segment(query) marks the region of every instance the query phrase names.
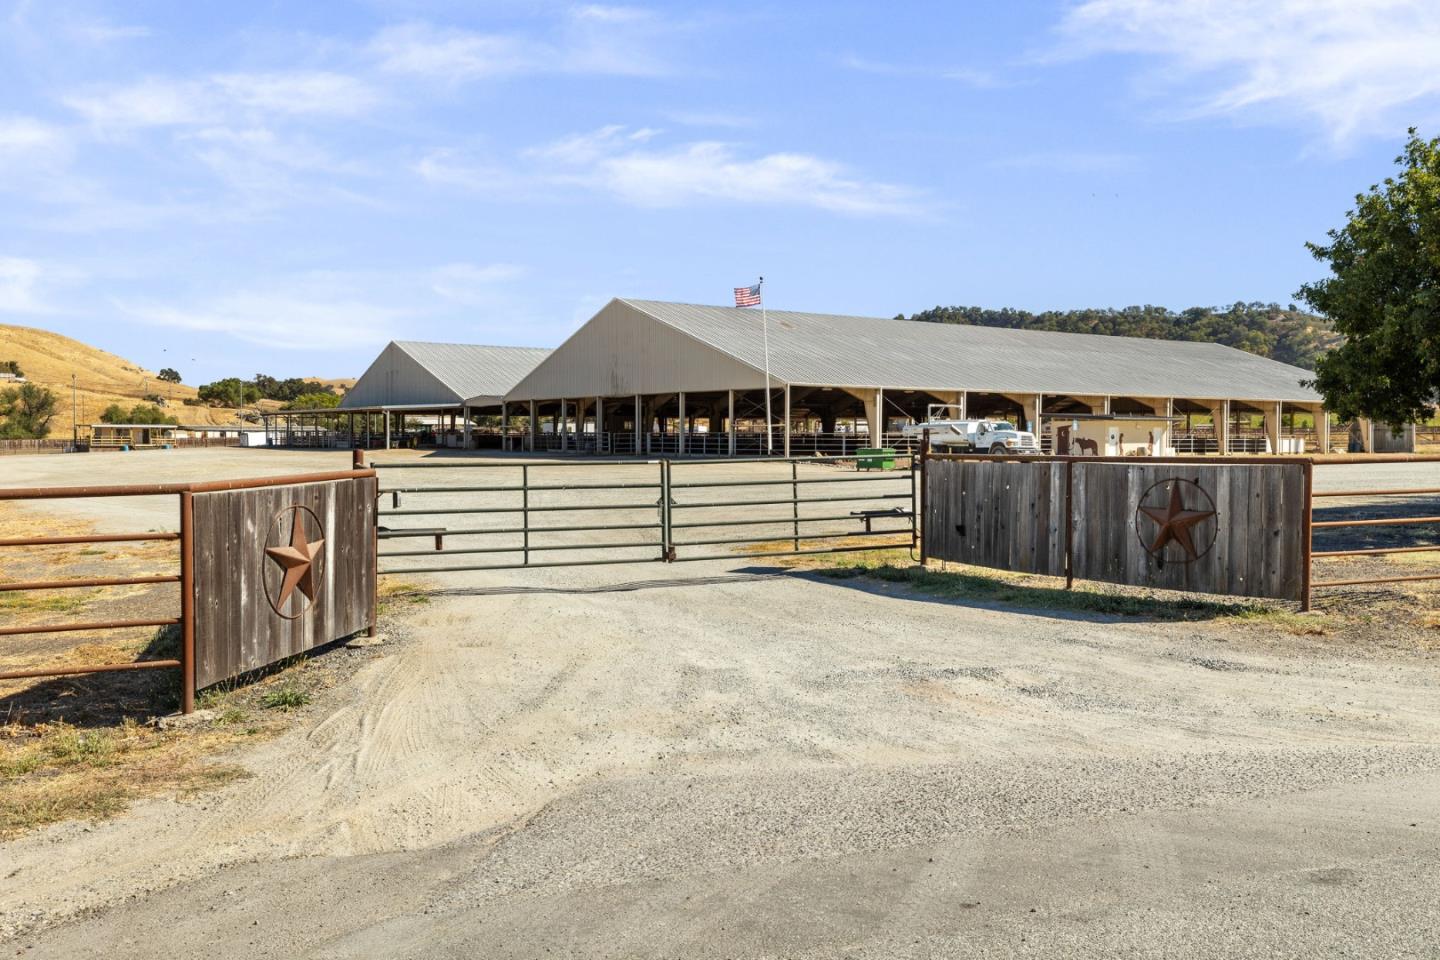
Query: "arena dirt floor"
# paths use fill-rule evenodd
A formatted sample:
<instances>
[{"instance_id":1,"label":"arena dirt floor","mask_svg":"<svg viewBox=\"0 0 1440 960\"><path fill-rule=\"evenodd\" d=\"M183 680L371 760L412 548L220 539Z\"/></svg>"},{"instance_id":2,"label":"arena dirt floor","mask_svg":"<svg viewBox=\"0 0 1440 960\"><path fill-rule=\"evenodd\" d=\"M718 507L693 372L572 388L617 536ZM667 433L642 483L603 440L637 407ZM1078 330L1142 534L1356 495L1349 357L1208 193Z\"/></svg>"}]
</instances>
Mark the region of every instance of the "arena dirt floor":
<instances>
[{"instance_id":1,"label":"arena dirt floor","mask_svg":"<svg viewBox=\"0 0 1440 960\"><path fill-rule=\"evenodd\" d=\"M1000 590L935 592L929 582L751 557L692 563L455 573L408 577L387 603L380 646L319 653L310 664L327 679L269 738L225 745L215 759L242 772L220 785L141 798L107 819L71 820L32 829L0 845L0 942L13 956L62 958L697 957L1431 957L1440 938L1440 718L1435 594L1420 584L1327 594L1318 613L1177 603L1051 604L1049 586L1005 579ZM349 454L225 450L0 459L0 486L59 484L117 482L279 474L344 466ZM110 530L173 527L173 504L68 503L44 520ZM1435 465L1317 467L1317 489L1435 486Z\"/></svg>"}]
</instances>

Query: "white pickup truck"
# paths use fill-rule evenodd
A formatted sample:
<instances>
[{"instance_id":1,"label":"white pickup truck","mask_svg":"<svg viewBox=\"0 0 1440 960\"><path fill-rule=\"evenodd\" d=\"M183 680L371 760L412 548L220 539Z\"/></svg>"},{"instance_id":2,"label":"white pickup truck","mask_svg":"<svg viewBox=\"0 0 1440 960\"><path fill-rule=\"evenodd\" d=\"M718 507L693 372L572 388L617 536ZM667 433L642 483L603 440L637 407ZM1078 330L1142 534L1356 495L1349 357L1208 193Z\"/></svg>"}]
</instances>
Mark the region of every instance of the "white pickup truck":
<instances>
[{"instance_id":1,"label":"white pickup truck","mask_svg":"<svg viewBox=\"0 0 1440 960\"><path fill-rule=\"evenodd\" d=\"M906 435L920 435L929 430L931 447L944 452L975 452L1001 456L1008 455L1038 455L1042 452L1034 433L1018 430L1011 422L992 420L932 420L927 422L907 425L904 429Z\"/></svg>"}]
</instances>

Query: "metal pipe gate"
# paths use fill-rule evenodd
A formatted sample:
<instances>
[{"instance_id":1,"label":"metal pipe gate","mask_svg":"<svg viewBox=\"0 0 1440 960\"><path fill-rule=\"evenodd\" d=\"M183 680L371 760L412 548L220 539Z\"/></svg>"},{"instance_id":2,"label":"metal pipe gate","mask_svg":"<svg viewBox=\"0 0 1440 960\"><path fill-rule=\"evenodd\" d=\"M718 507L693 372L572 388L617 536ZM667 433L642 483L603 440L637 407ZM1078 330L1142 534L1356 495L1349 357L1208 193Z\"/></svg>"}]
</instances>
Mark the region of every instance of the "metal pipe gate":
<instances>
[{"instance_id":1,"label":"metal pipe gate","mask_svg":"<svg viewBox=\"0 0 1440 960\"><path fill-rule=\"evenodd\" d=\"M903 547L916 550L916 459L903 453L893 458L895 469L864 473L847 467L855 457L754 458L713 461L630 460L597 462L509 463L460 460L378 463L370 465L383 476L414 470L471 472L480 482L398 482L381 488L382 509L377 511L377 541L394 541L403 548L377 552L377 575L390 575L791 556ZM715 476L736 464L779 468L778 476ZM566 478L576 467L615 475L611 481ZM418 518L465 518L459 526L417 525ZM451 558L489 558L479 562L444 562ZM431 541L421 550L402 542Z\"/></svg>"}]
</instances>

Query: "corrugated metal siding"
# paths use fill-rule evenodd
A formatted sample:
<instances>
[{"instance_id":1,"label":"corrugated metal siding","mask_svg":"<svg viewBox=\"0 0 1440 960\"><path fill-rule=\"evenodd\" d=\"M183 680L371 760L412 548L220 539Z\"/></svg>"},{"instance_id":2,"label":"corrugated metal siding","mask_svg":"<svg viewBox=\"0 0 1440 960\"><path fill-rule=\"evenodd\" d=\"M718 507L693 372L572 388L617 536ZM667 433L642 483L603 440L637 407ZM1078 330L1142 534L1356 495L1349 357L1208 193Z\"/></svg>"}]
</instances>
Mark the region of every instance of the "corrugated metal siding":
<instances>
[{"instance_id":1,"label":"corrugated metal siding","mask_svg":"<svg viewBox=\"0 0 1440 960\"><path fill-rule=\"evenodd\" d=\"M914 389L961 389L986 392L1217 398L1319 402L1319 395L1299 384L1313 373L1217 344L1002 329L772 310L769 314L771 374L786 383ZM756 368L763 364L760 310L635 300L618 301ZM609 363L598 356L564 359L567 367L578 361Z\"/></svg>"},{"instance_id":2,"label":"corrugated metal siding","mask_svg":"<svg viewBox=\"0 0 1440 960\"><path fill-rule=\"evenodd\" d=\"M621 301L613 300L511 390L507 398L513 401L536 399L609 397L672 392L762 388L764 379L761 371L699 341ZM757 313L753 318L757 338L760 333Z\"/></svg>"},{"instance_id":3,"label":"corrugated metal siding","mask_svg":"<svg viewBox=\"0 0 1440 960\"><path fill-rule=\"evenodd\" d=\"M417 404L460 405L472 398L495 398L501 396L550 353L548 349L398 341L387 346L342 400L341 408Z\"/></svg>"}]
</instances>

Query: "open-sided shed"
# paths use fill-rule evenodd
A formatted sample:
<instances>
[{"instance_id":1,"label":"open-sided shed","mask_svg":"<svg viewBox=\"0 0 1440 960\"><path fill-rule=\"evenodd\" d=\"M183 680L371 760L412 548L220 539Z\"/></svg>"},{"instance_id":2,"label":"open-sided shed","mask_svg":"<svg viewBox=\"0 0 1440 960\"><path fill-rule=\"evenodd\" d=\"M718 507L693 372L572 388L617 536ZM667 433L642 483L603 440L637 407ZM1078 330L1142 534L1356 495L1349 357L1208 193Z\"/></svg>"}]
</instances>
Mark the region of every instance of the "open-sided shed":
<instances>
[{"instance_id":1,"label":"open-sided shed","mask_svg":"<svg viewBox=\"0 0 1440 960\"><path fill-rule=\"evenodd\" d=\"M947 404L954 416L1007 418L1042 434L1048 447L1096 432L1107 444L1107 453L1293 450L1301 433L1315 446L1329 446L1329 425L1318 394L1303 384L1311 372L1218 344L1019 330L773 310L762 320L761 310L615 298L517 383L505 396L504 414L528 417L531 445L623 452L639 450L708 453L759 452L766 436L767 405L765 340L769 339L769 421L777 454L829 450L848 437L879 443L903 423L923 420L931 404Z\"/></svg>"}]
</instances>

